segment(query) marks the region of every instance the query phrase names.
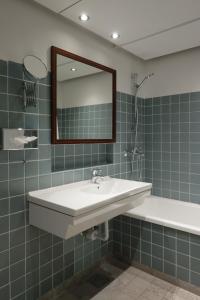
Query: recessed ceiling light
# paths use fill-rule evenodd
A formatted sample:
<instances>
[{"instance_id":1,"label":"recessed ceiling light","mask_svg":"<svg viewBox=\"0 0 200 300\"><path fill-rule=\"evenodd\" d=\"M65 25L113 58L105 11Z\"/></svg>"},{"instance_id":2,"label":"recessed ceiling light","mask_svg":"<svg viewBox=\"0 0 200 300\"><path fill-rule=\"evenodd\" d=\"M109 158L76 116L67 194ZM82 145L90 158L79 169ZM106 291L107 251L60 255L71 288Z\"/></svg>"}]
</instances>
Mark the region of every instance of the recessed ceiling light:
<instances>
[{"instance_id":1,"label":"recessed ceiling light","mask_svg":"<svg viewBox=\"0 0 200 300\"><path fill-rule=\"evenodd\" d=\"M74 72L78 69L75 68L71 68L71 71Z\"/></svg>"},{"instance_id":2,"label":"recessed ceiling light","mask_svg":"<svg viewBox=\"0 0 200 300\"><path fill-rule=\"evenodd\" d=\"M112 38L114 39L118 39L120 36L118 32L113 32L111 35Z\"/></svg>"},{"instance_id":3,"label":"recessed ceiling light","mask_svg":"<svg viewBox=\"0 0 200 300\"><path fill-rule=\"evenodd\" d=\"M80 15L79 18L80 20L84 22L89 20L89 16L86 14L84 13Z\"/></svg>"}]
</instances>

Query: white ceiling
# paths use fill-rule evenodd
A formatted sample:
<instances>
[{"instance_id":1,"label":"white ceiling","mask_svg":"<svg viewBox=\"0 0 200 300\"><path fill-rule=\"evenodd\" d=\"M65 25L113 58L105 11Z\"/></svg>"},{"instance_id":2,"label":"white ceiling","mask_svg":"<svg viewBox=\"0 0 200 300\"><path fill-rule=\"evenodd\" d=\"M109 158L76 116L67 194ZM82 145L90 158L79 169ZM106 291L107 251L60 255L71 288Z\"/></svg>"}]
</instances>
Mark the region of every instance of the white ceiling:
<instances>
[{"instance_id":1,"label":"white ceiling","mask_svg":"<svg viewBox=\"0 0 200 300\"><path fill-rule=\"evenodd\" d=\"M195 47L200 46L200 0L34 0L37 2L73 21L102 37L110 41L132 53L146 60L168 54L184 50ZM79 20L79 15L84 12L90 16L90 20L84 23ZM110 36L113 31L118 31L121 37L117 40L113 41Z\"/></svg>"}]
</instances>

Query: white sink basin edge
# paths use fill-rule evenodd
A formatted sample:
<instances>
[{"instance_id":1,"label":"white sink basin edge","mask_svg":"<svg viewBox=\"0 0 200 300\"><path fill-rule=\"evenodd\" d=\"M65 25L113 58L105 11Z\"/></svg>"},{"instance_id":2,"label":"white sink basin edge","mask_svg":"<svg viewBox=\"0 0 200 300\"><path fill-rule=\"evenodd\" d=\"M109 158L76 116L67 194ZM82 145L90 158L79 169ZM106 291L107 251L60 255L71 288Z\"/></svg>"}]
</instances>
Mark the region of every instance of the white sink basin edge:
<instances>
[{"instance_id":1,"label":"white sink basin edge","mask_svg":"<svg viewBox=\"0 0 200 300\"><path fill-rule=\"evenodd\" d=\"M130 209L139 205L144 197L150 194L152 185L148 183L106 177L104 181L99 184L95 184L88 180L41 190L29 192L28 197L30 204L30 224L57 235L65 239L75 235L94 226L104 222L126 212Z\"/></svg>"},{"instance_id":2,"label":"white sink basin edge","mask_svg":"<svg viewBox=\"0 0 200 300\"><path fill-rule=\"evenodd\" d=\"M106 205L107 204L118 200L138 193L142 191L149 190L151 189L151 183L147 183L127 180L113 178L109 177L105 177L105 180L99 184L95 184L88 180L63 185L55 187L31 192L29 192L29 201L36 204L67 214L71 216L76 216Z\"/></svg>"}]
</instances>

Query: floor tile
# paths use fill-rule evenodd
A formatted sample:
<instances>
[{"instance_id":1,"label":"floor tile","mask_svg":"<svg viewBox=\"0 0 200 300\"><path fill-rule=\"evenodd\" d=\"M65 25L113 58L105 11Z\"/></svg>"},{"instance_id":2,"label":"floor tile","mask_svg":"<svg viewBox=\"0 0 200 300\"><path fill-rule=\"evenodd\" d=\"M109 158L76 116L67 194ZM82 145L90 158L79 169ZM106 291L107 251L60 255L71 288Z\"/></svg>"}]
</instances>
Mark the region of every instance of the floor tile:
<instances>
[{"instance_id":1,"label":"floor tile","mask_svg":"<svg viewBox=\"0 0 200 300\"><path fill-rule=\"evenodd\" d=\"M174 285L136 268L131 266L124 270L117 267L111 264L107 263L103 263L100 268L94 275L100 274L106 278L110 278L111 282L105 286L101 287L97 284L90 280L93 276L93 274L72 288L68 288L57 300L200 300L200 296L198 296Z\"/></svg>"}]
</instances>

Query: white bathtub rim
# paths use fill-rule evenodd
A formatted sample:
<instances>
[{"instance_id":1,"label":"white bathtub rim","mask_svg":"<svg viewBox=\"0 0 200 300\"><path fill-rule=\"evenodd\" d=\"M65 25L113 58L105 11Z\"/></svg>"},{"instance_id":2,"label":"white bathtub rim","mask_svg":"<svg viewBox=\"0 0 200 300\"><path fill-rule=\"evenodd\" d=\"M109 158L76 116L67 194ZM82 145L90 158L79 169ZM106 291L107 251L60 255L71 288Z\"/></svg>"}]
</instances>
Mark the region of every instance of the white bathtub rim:
<instances>
[{"instance_id":1,"label":"white bathtub rim","mask_svg":"<svg viewBox=\"0 0 200 300\"><path fill-rule=\"evenodd\" d=\"M200 207L200 205L196 203L186 201L178 200L170 198L161 197L152 195L148 196L144 199L156 199L162 201L167 200L168 202L175 203L173 202L181 204L181 206L185 206L197 208L199 209Z\"/></svg>"},{"instance_id":2,"label":"white bathtub rim","mask_svg":"<svg viewBox=\"0 0 200 300\"><path fill-rule=\"evenodd\" d=\"M128 211L123 215L133 218L152 223L166 227L172 228L178 230L185 232L190 233L197 235L200 235L200 225L199 227L187 224L188 225L184 224L163 218L160 218L156 216L136 213L134 213L134 209L130 209L132 210ZM154 196L150 196L143 200L147 201L154 198L160 201L164 201L167 200L167 201L172 203L172 205L174 201L182 206L189 207L197 208L200 209L200 205L195 203L193 203L177 200L162 197Z\"/></svg>"}]
</instances>

